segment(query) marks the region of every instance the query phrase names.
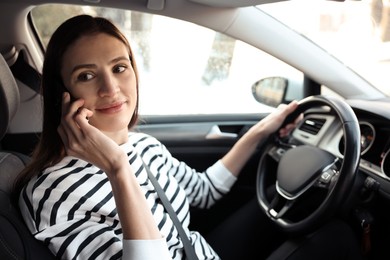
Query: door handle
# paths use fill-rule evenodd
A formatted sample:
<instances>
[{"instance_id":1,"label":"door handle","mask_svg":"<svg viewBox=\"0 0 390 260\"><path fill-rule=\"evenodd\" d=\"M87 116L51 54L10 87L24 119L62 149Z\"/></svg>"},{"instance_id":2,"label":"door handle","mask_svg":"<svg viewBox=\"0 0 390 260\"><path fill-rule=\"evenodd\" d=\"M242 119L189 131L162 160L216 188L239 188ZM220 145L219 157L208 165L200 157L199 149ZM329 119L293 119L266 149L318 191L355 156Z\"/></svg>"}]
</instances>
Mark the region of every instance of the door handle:
<instances>
[{"instance_id":1,"label":"door handle","mask_svg":"<svg viewBox=\"0 0 390 260\"><path fill-rule=\"evenodd\" d=\"M221 131L218 125L214 125L214 127L213 125L208 133L207 132L206 139L234 139L238 137L238 134L234 133L224 132Z\"/></svg>"}]
</instances>

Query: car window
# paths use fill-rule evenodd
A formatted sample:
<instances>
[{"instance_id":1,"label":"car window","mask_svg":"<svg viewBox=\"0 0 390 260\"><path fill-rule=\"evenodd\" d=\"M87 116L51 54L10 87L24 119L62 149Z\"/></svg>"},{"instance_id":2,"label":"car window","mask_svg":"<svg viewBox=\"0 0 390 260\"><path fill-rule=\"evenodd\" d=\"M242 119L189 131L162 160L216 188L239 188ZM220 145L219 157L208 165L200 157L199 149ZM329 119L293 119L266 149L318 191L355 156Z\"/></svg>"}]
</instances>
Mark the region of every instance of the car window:
<instances>
[{"instance_id":1,"label":"car window","mask_svg":"<svg viewBox=\"0 0 390 260\"><path fill-rule=\"evenodd\" d=\"M258 8L282 22L311 40L341 61L376 87L388 95L390 95L390 91L387 74L390 68L389 56L390 50L390 24L388 19L390 12L388 5L388 1L376 0L362 0L358 1L352 0L336 1L293 0L295 1L276 1L275 3L259 5Z\"/></svg>"},{"instance_id":2,"label":"car window","mask_svg":"<svg viewBox=\"0 0 390 260\"><path fill-rule=\"evenodd\" d=\"M67 18L82 13L94 15L101 15L110 19L118 25L127 36L135 54L138 68L140 73L140 115L214 114L239 113L257 113L268 112L273 109L257 102L252 95L251 87L259 79L270 76L282 76L302 80L303 76L301 72L281 61L245 43L225 35L194 24L162 16L123 10L97 7L52 4L35 7L32 11L32 19L42 43L45 47L54 30Z\"/></svg>"}]
</instances>

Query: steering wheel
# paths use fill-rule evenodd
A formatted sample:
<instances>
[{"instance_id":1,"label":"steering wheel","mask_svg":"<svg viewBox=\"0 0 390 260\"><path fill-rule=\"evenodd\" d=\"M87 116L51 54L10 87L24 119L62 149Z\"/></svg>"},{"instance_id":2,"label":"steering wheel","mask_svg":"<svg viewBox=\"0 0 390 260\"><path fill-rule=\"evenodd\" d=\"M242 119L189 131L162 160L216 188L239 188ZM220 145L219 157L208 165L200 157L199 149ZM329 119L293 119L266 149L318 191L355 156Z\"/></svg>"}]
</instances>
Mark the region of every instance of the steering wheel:
<instances>
[{"instance_id":1,"label":"steering wheel","mask_svg":"<svg viewBox=\"0 0 390 260\"><path fill-rule=\"evenodd\" d=\"M298 140L291 135L283 140L275 135L271 136L267 141L265 151L260 159L257 172L256 186L257 198L260 206L267 216L283 230L289 232L306 232L312 229L324 219L334 214L350 191L359 165L360 155L360 130L358 121L355 114L349 105L344 101L335 97L318 95L309 97L301 100L296 110L285 119L284 125L294 120L298 115L303 114L305 118L300 122L305 122L310 111L316 111L316 115L321 114L330 115L343 131L343 152L341 158L322 148L319 142L306 142Z\"/></svg>"}]
</instances>

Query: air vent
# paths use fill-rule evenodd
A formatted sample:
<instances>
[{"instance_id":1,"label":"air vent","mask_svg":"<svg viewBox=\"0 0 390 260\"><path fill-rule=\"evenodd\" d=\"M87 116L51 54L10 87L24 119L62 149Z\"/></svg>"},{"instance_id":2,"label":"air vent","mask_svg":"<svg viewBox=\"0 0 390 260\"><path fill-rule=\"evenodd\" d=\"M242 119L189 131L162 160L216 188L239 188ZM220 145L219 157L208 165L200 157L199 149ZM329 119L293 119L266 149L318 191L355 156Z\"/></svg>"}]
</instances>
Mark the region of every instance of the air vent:
<instances>
[{"instance_id":1,"label":"air vent","mask_svg":"<svg viewBox=\"0 0 390 260\"><path fill-rule=\"evenodd\" d=\"M318 133L326 121L326 119L320 118L307 118L299 128L300 130L311 134L314 135L318 134Z\"/></svg>"}]
</instances>

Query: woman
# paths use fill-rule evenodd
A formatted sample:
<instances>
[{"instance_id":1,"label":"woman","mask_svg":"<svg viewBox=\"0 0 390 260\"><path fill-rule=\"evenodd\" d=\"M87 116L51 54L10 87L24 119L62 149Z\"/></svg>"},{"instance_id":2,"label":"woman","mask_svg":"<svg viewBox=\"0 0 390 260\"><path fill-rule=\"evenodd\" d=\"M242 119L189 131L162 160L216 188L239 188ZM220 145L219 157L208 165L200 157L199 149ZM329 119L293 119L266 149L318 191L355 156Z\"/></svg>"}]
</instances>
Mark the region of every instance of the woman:
<instances>
[{"instance_id":1,"label":"woman","mask_svg":"<svg viewBox=\"0 0 390 260\"><path fill-rule=\"evenodd\" d=\"M188 235L199 259L218 259L218 255L198 232L188 230L190 205L207 209L230 190L243 167L255 150L258 143L279 128L286 116L297 107L296 101L281 107L251 128L226 155L203 173L199 173L172 157L163 145L151 136L129 131L137 122L138 110L138 81L137 68L131 48L124 35L108 20L82 15L66 20L54 33L47 47L42 74L42 89L44 108L44 119L41 139L34 153L32 162L22 173L16 184L16 191L21 190L19 204L28 227L37 239L42 240L59 259L182 259L184 253L183 244L173 223L160 201L143 165L148 166L164 189ZM294 125L288 125L279 132L285 136Z\"/></svg>"}]
</instances>

